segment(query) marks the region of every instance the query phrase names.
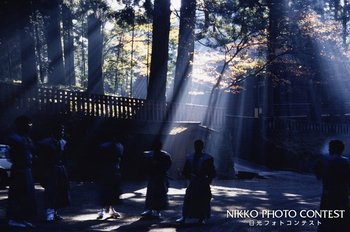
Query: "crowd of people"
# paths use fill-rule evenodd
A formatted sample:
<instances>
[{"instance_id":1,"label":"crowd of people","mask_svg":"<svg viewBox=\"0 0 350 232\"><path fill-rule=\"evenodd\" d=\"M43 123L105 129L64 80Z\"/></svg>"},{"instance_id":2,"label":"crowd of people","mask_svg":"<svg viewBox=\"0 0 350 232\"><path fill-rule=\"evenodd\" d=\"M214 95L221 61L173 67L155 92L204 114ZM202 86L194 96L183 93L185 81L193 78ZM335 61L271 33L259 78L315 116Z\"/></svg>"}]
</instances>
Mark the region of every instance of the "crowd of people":
<instances>
[{"instance_id":1,"label":"crowd of people","mask_svg":"<svg viewBox=\"0 0 350 232\"><path fill-rule=\"evenodd\" d=\"M32 171L33 159L35 155L39 161L40 171L39 180L44 189L44 200L46 212L46 221L64 220L59 214L59 209L69 206L70 202L70 191L69 180L66 168L65 150L67 142L65 138L65 129L63 124L53 123L48 137L35 142L30 139L30 131L33 125L30 118L24 115L18 117L15 121L15 130L8 137L7 143L10 147L10 158L12 163L8 199L7 217L9 227L33 228L35 220L38 216L37 204L35 194L35 184ZM194 145L194 153L187 156L182 173L189 181L184 198L182 216L175 222L184 224L187 218L193 218L198 219L198 223L203 223L211 216L210 209L211 194L210 185L212 180L216 175L213 157L203 151L205 143L201 140L195 140ZM95 219L120 218L121 214L113 208L120 203L122 179L120 166L124 151L124 147L119 138L115 136L99 144L97 150L99 154L98 171L95 179L98 192L98 201L100 208ZM169 208L168 195L169 181L168 172L172 163L171 155L162 149L163 145L161 139L157 138L153 143L151 151L144 152L144 158L148 179L145 206L146 211L142 212L141 216L147 218L161 218L161 211Z\"/></svg>"},{"instance_id":2,"label":"crowd of people","mask_svg":"<svg viewBox=\"0 0 350 232\"><path fill-rule=\"evenodd\" d=\"M8 137L7 143L10 147L10 158L12 162L8 199L7 217L9 226L26 228L35 227L33 223L37 217L37 206L32 169L33 156L37 156L42 171L39 180L45 191L44 201L46 212L46 221L55 221L64 219L59 215L59 209L70 205L70 191L69 180L65 164L65 151L66 145L64 124L53 123L49 136L36 142L32 141L29 135L32 125L31 119L26 116L20 116L15 121L15 130ZM342 156L346 145L340 140L333 140L329 142L329 155L322 158L315 166L315 175L323 182L323 192L321 198L320 209L331 210L344 210L346 216L341 220L323 219L318 231L344 231L344 228L349 227L349 200L350 166L348 158ZM211 217L211 208L210 204L212 197L210 186L213 179L216 175L214 164L214 157L204 152L204 142L198 139L194 143L194 152L187 157L181 174L189 180L184 198L181 217L175 221L179 223L185 223L188 218L198 219L198 223L204 223ZM122 193L121 161L124 151L124 147L121 141L115 135L98 145L97 152L99 153L98 172L95 180L98 187L98 200L100 208L95 219L120 218L121 214L113 208L121 202L120 197ZM153 142L151 151L144 152L144 165L147 169L148 182L145 203L145 211L140 214L143 218L161 218L161 211L168 209L168 194L169 182L168 171L172 164L171 154L161 149L163 145L161 139L157 138Z\"/></svg>"}]
</instances>

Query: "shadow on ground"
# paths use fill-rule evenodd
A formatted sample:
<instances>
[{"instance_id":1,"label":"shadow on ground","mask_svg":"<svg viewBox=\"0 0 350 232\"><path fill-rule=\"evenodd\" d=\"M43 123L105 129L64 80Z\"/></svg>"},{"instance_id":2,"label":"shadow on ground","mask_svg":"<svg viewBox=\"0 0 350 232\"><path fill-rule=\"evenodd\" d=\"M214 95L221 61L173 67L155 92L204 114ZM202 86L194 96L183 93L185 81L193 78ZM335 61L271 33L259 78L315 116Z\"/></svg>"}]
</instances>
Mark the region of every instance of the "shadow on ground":
<instances>
[{"instance_id":1,"label":"shadow on ground","mask_svg":"<svg viewBox=\"0 0 350 232\"><path fill-rule=\"evenodd\" d=\"M254 211L271 210L294 210L298 212L303 209L318 209L321 184L311 175L307 175L290 172L270 172L259 172L259 178L236 179L230 180L214 180L212 187L213 196L212 205L212 218L204 225L200 225L193 221L189 221L185 224L178 224L174 221L181 216L182 201L184 196L186 183L182 181L172 181L169 192L170 208L162 214L162 220L143 220L139 215L144 209L146 182L128 182L124 184L123 204L115 208L123 215L121 219L96 220L96 214L98 210L98 206L95 201L96 197L95 184L88 182L71 182L71 191L72 203L70 207L60 211L65 220L61 222L48 223L44 221L44 211L42 202L43 196L43 190L40 186L36 186L40 220L36 221L37 228L29 230L39 232L46 231L54 232L63 231L133 231L137 232L150 231L236 231L242 232L247 231L317 231L317 226L309 224L302 225L302 220L296 217L293 223L298 225L287 225L289 218L259 218L233 217L227 212L233 213L242 210ZM7 189L0 191L0 231L24 231L28 230L9 228L5 221L7 197ZM299 219L299 223L294 222ZM314 220L314 224L318 222Z\"/></svg>"}]
</instances>

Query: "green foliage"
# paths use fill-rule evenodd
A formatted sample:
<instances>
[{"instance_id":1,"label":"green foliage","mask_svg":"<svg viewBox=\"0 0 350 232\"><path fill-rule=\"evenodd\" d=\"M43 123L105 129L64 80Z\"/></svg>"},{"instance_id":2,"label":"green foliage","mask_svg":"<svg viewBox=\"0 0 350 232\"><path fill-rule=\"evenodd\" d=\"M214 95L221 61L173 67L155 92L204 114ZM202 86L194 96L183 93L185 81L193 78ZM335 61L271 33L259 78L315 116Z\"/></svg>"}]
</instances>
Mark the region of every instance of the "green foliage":
<instances>
[{"instance_id":1,"label":"green foliage","mask_svg":"<svg viewBox=\"0 0 350 232\"><path fill-rule=\"evenodd\" d=\"M204 0L199 3L197 22L198 23L197 38L201 45L211 48L214 53L220 52L221 55L217 54L216 58L210 62L212 63L212 70L208 70L211 75L216 77L214 87L232 88L241 78L244 73L248 73L249 70L255 69L260 62L251 62L246 58L251 55L255 55L260 47L266 46L266 30L268 23L268 8L264 5L262 1L256 0L245 1L233 0L228 0L214 1ZM243 61L246 65L241 65Z\"/></svg>"},{"instance_id":2,"label":"green foliage","mask_svg":"<svg viewBox=\"0 0 350 232\"><path fill-rule=\"evenodd\" d=\"M321 77L326 75L332 78L340 76L326 64L335 64L342 67L346 66L350 55L348 47L349 42L348 33L350 9L348 1L332 0L317 1L308 0L197 0L196 23L196 40L194 64L195 69L193 77L196 81L235 92L239 89L245 78L253 76L271 76L277 84L288 85L295 79L306 77L316 81L321 81ZM133 86L137 81L146 79L149 73L153 4L153 0L63 0L64 4L69 8L73 16L74 55L77 86L85 89L87 80L87 30L86 19L89 14L97 13L104 24L103 73L106 93L132 97ZM3 24L0 36L0 79L20 79L20 43L18 35ZM41 62L41 82L45 84L47 75L47 46L44 38L43 23L45 19L40 11L34 11L31 20L35 29L37 62ZM178 25L177 18L173 17L169 46L169 67L168 84L172 81L176 57ZM14 16L2 10L0 16L4 19ZM8 9L10 1L2 1L1 5ZM41 1L35 1L37 9L41 9ZM274 19L277 23L272 26Z\"/></svg>"},{"instance_id":3,"label":"green foliage","mask_svg":"<svg viewBox=\"0 0 350 232\"><path fill-rule=\"evenodd\" d=\"M124 2L125 6L121 9L110 13L109 15L108 22L111 28L106 30L105 34L106 36L104 50L104 66L105 88L107 92L123 96L133 96L135 92L133 87L137 80L147 78L148 76L149 62L151 42L151 29L150 20L147 16L147 9L143 9L141 1L130 1ZM138 96L141 94L135 94Z\"/></svg>"},{"instance_id":4,"label":"green foliage","mask_svg":"<svg viewBox=\"0 0 350 232\"><path fill-rule=\"evenodd\" d=\"M293 78L306 77L318 79L326 74L330 79L338 73L330 70L330 63L334 66L344 66L343 62L349 58L344 50L345 38L342 32L346 26L343 14L347 14L346 6L331 1L322 6L311 1L272 1L252 0L246 1L223 0L219 1L202 1L203 16L199 19L203 21L199 25L200 31L200 43L206 46L222 52L221 59L216 62L212 61L213 65L211 73L216 76L216 86L233 88L236 92L237 86L246 77L260 75L272 77L276 84L286 85L291 82ZM273 56L268 56L268 49L273 49ZM328 64L321 69L321 64ZM272 24L274 20L277 24Z\"/></svg>"}]
</instances>

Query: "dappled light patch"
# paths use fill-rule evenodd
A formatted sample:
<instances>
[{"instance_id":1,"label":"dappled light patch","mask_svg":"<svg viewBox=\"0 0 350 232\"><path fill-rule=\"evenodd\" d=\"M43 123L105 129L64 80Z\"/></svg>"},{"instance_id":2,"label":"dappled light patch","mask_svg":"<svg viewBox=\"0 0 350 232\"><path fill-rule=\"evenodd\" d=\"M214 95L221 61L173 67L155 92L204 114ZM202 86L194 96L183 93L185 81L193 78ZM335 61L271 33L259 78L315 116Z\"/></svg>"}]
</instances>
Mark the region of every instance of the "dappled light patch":
<instances>
[{"instance_id":1,"label":"dappled light patch","mask_svg":"<svg viewBox=\"0 0 350 232\"><path fill-rule=\"evenodd\" d=\"M71 186L72 188L72 206L62 210L62 215L65 219L64 223L52 224L39 224L39 229L36 231L68 231L72 228L77 228L81 231L172 231L197 231L203 228L224 231L229 228L241 231L249 231L249 227L248 220L244 218L227 218L227 211L237 210L242 211L247 210L261 212L268 210L280 209L287 210L318 209L320 190L320 183L311 175L303 175L291 172L257 172L269 177L265 179L241 180L236 179L228 180L221 180L215 179L211 186L213 197L211 202L212 208L212 217L205 226L197 225L196 220L190 221L184 225L179 225L175 223L176 219L181 216L182 207L186 184L185 180L171 180L168 195L170 203L169 209L164 211L162 220L142 220L140 215L144 209L146 189L146 182L124 182L123 204L115 206L117 211L123 216L119 219L96 220L96 216L99 208L95 200L96 195L95 184L88 182L73 182ZM5 206L7 199L7 190L0 190L0 205ZM6 211L0 211L0 217L4 217ZM37 188L38 195L42 196L41 188ZM316 227L308 227L311 231Z\"/></svg>"}]
</instances>

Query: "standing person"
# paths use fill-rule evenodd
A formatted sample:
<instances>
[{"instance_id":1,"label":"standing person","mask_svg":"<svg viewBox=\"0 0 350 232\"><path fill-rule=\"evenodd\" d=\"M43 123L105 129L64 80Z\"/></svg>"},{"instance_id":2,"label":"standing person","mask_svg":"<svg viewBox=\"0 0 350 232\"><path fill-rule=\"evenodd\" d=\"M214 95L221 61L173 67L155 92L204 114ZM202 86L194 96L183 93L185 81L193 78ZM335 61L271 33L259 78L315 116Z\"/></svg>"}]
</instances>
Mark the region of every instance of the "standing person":
<instances>
[{"instance_id":1,"label":"standing person","mask_svg":"<svg viewBox=\"0 0 350 232\"><path fill-rule=\"evenodd\" d=\"M348 197L349 193L350 175L350 164L348 158L342 156L344 149L344 143L340 140L333 140L329 142L329 156L326 157L317 164L315 171L317 178L322 180L323 188L320 205L320 210L345 210L344 217L342 218L322 218L318 231L322 232L329 231L349 231L349 201Z\"/></svg>"},{"instance_id":2,"label":"standing person","mask_svg":"<svg viewBox=\"0 0 350 232\"><path fill-rule=\"evenodd\" d=\"M36 204L34 182L32 172L32 167L33 151L34 147L31 139L29 136L30 129L32 128L32 122L30 118L26 116L19 116L15 121L15 131L8 137L8 144L10 147L10 157L12 164L10 178L10 183L8 195L8 208L7 213L9 226L20 227L34 227L32 223L37 214L37 208Z\"/></svg>"},{"instance_id":3,"label":"standing person","mask_svg":"<svg viewBox=\"0 0 350 232\"><path fill-rule=\"evenodd\" d=\"M176 220L179 223L184 223L187 218L197 218L199 223L205 223L205 219L210 218L211 212L210 203L212 196L210 188L210 184L212 180L216 175L216 171L214 165L214 160L212 156L208 154L203 152L204 146L204 142L201 140L195 140L194 145L195 152L191 154L186 157L186 161L183 170L183 174L190 182L186 190L186 194L185 194L182 213L182 217Z\"/></svg>"},{"instance_id":4,"label":"standing person","mask_svg":"<svg viewBox=\"0 0 350 232\"><path fill-rule=\"evenodd\" d=\"M111 140L101 143L98 148L99 156L99 166L97 172L97 183L99 191L98 194L101 210L98 212L97 219L104 219L105 214L109 214L109 217L116 219L121 217L120 213L119 213L114 209L113 205L122 203L121 202L120 196L122 193L121 185L122 181L120 166L121 159L124 152L124 148L123 144L114 137Z\"/></svg>"},{"instance_id":5,"label":"standing person","mask_svg":"<svg viewBox=\"0 0 350 232\"><path fill-rule=\"evenodd\" d=\"M153 150L149 152L145 152L146 163L148 178L148 183L147 188L145 205L146 211L141 214L143 217L160 218L161 216L161 210L167 209L168 205L168 199L167 194L169 185L168 176L168 171L172 163L171 156L167 152L162 150L163 143L157 138L153 144Z\"/></svg>"},{"instance_id":6,"label":"standing person","mask_svg":"<svg viewBox=\"0 0 350 232\"><path fill-rule=\"evenodd\" d=\"M44 139L38 142L38 151L40 163L42 166L42 184L45 189L45 198L46 216L46 220L49 221L62 220L63 218L58 214L57 210L68 206L70 202L69 187L69 183L67 171L65 165L65 150L67 142L64 138L65 129L63 124L57 124L52 127L52 131L51 136Z\"/></svg>"}]
</instances>

